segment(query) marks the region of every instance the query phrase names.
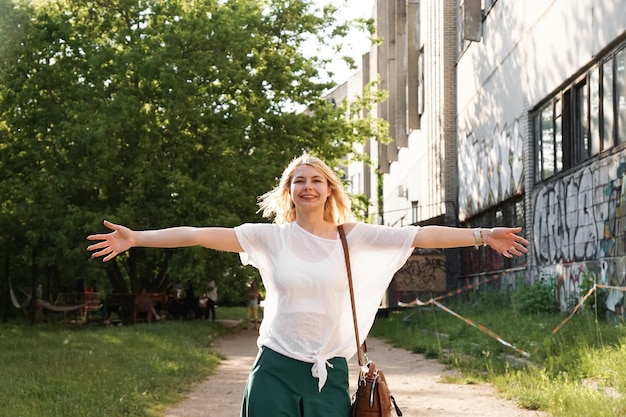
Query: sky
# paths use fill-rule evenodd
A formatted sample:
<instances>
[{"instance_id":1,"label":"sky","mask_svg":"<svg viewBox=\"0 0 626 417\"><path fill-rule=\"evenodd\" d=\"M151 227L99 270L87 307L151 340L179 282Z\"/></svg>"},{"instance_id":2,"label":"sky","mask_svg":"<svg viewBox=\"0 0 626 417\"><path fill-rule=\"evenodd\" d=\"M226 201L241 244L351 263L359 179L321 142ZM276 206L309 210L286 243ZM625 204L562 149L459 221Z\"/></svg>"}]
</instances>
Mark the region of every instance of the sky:
<instances>
[{"instance_id":1,"label":"sky","mask_svg":"<svg viewBox=\"0 0 626 417\"><path fill-rule=\"evenodd\" d=\"M337 6L345 3L347 6L344 11L339 16L351 19L360 17L367 18L372 17L372 13L374 0L314 0L321 7L331 2ZM345 42L347 46L344 50L343 54L351 56L360 68L361 56L370 50L370 41L363 33L354 32L347 37ZM337 62L332 65L332 69L336 74L333 79L339 84L347 81L352 74L358 70L350 70L341 60L337 60Z\"/></svg>"}]
</instances>

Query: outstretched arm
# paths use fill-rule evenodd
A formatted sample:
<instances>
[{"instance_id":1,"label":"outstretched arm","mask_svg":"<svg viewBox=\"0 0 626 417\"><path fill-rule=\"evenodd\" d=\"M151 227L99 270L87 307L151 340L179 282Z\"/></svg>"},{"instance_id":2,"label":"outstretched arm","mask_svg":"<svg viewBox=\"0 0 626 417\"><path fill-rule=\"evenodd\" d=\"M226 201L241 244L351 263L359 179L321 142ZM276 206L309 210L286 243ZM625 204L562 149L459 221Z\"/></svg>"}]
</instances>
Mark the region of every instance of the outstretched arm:
<instances>
[{"instance_id":1,"label":"outstretched arm","mask_svg":"<svg viewBox=\"0 0 626 417\"><path fill-rule=\"evenodd\" d=\"M190 227L186 226L155 230L135 231L123 226L104 221L104 225L113 231L109 233L90 235L86 239L99 242L90 245L87 249L92 252L92 257L104 257L103 261L109 261L119 254L124 252L132 247L143 247L170 248L196 246L201 246L212 249L233 252L244 252L235 234L234 229L213 227L203 228Z\"/></svg>"},{"instance_id":2,"label":"outstretched arm","mask_svg":"<svg viewBox=\"0 0 626 417\"><path fill-rule=\"evenodd\" d=\"M417 233L413 242L413 247L428 248L449 248L473 246L477 244L475 233L476 229L448 227L442 226L423 226ZM515 228L499 227L489 229L480 229L478 236L480 241L482 239L484 243L492 248L506 257L521 256L528 252L527 246L529 241L517 234L522 230L520 227Z\"/></svg>"}]
</instances>

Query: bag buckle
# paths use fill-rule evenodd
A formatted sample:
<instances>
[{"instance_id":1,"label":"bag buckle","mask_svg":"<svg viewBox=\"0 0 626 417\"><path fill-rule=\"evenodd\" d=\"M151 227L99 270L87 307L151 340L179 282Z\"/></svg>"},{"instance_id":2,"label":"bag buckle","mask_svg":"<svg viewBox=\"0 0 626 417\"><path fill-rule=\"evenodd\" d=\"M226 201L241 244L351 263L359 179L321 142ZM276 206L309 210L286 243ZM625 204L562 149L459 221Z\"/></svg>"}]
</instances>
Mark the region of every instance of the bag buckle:
<instances>
[{"instance_id":1,"label":"bag buckle","mask_svg":"<svg viewBox=\"0 0 626 417\"><path fill-rule=\"evenodd\" d=\"M376 391L376 387L378 379L378 375L377 372L374 376L370 390L369 400L369 404L370 408L374 406L374 395Z\"/></svg>"}]
</instances>

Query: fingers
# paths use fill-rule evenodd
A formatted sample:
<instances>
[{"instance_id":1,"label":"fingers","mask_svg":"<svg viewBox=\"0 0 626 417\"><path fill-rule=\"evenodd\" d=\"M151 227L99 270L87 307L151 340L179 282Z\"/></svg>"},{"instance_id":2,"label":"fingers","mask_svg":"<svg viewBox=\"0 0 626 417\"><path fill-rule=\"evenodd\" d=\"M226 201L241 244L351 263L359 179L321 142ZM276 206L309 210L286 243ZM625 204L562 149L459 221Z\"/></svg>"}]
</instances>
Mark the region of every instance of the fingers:
<instances>
[{"instance_id":1,"label":"fingers","mask_svg":"<svg viewBox=\"0 0 626 417\"><path fill-rule=\"evenodd\" d=\"M87 240L98 240L103 241L101 240L106 240L107 236L107 234L94 234L96 235L91 235L87 236Z\"/></svg>"},{"instance_id":2,"label":"fingers","mask_svg":"<svg viewBox=\"0 0 626 417\"><path fill-rule=\"evenodd\" d=\"M99 233L101 234L96 234L90 235L86 238L89 240L102 240L110 233ZM106 220L103 221L104 226L111 230L115 231L118 230L118 225L117 225Z\"/></svg>"},{"instance_id":3,"label":"fingers","mask_svg":"<svg viewBox=\"0 0 626 417\"><path fill-rule=\"evenodd\" d=\"M112 251L110 254L103 259L103 262L107 262L112 259L116 256L117 256L117 253Z\"/></svg>"},{"instance_id":4,"label":"fingers","mask_svg":"<svg viewBox=\"0 0 626 417\"><path fill-rule=\"evenodd\" d=\"M529 252L527 246L525 246L529 243L524 239L524 242L516 240L511 243L509 251L514 251L521 254Z\"/></svg>"},{"instance_id":5,"label":"fingers","mask_svg":"<svg viewBox=\"0 0 626 417\"><path fill-rule=\"evenodd\" d=\"M87 247L87 250L92 252L92 258L103 257L103 262L107 262L117 256L118 252L111 248L111 243L109 240L111 233L88 235L86 240L95 241L100 241ZM119 226L106 220L104 220L104 226L113 231L118 231Z\"/></svg>"},{"instance_id":6,"label":"fingers","mask_svg":"<svg viewBox=\"0 0 626 417\"><path fill-rule=\"evenodd\" d=\"M117 230L117 225L108 221L109 220L104 220L103 222L104 226L112 230Z\"/></svg>"},{"instance_id":7,"label":"fingers","mask_svg":"<svg viewBox=\"0 0 626 417\"><path fill-rule=\"evenodd\" d=\"M116 256L117 256L117 253L110 249L109 249L94 253L91 255L92 259L105 256L104 257L101 261L106 262L112 259Z\"/></svg>"},{"instance_id":8,"label":"fingers","mask_svg":"<svg viewBox=\"0 0 626 417\"><path fill-rule=\"evenodd\" d=\"M92 253L92 257L94 258L97 257L101 257L107 255L109 255L114 252L113 249L108 246L105 247L105 248L97 252Z\"/></svg>"},{"instance_id":9,"label":"fingers","mask_svg":"<svg viewBox=\"0 0 626 417\"><path fill-rule=\"evenodd\" d=\"M96 243L87 247L88 252L89 251L93 251L99 249L101 249L108 246L108 242L104 241L102 241L97 243Z\"/></svg>"},{"instance_id":10,"label":"fingers","mask_svg":"<svg viewBox=\"0 0 626 417\"><path fill-rule=\"evenodd\" d=\"M528 252L528 251L527 247L517 242L512 242L514 243L507 248L506 245L502 245L504 246L499 252L504 256L508 258L511 258L515 256L522 256Z\"/></svg>"},{"instance_id":11,"label":"fingers","mask_svg":"<svg viewBox=\"0 0 626 417\"><path fill-rule=\"evenodd\" d=\"M517 243L526 246L529 244L529 241L521 236L517 235L514 235L514 239L516 242Z\"/></svg>"},{"instance_id":12,"label":"fingers","mask_svg":"<svg viewBox=\"0 0 626 417\"><path fill-rule=\"evenodd\" d=\"M87 250L92 252L92 258L104 256L109 254L114 250L110 246L109 242L106 239L106 237L96 235L87 237L90 240L101 240L101 241L91 245L87 247ZM106 258L103 260L106 261Z\"/></svg>"},{"instance_id":13,"label":"fingers","mask_svg":"<svg viewBox=\"0 0 626 417\"><path fill-rule=\"evenodd\" d=\"M512 248L505 249L501 251L502 255L508 258L512 258L515 256L520 256L524 255L525 251L523 252L518 249L514 247L510 247Z\"/></svg>"}]
</instances>

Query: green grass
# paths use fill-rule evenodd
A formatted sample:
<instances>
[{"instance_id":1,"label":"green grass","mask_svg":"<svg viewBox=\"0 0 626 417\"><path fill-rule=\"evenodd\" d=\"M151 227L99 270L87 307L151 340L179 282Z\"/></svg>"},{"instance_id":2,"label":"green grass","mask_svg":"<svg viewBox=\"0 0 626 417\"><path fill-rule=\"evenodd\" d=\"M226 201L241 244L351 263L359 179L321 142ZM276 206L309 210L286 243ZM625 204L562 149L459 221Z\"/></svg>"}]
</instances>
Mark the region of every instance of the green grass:
<instances>
[{"instance_id":1,"label":"green grass","mask_svg":"<svg viewBox=\"0 0 626 417\"><path fill-rule=\"evenodd\" d=\"M461 315L493 331L502 339L531 354L527 360L514 350L499 343L495 339L446 312L432 306L408 309L393 314L387 319L377 319L371 334L390 340L393 344L438 360L463 372L463 378L452 382L474 383L491 382L506 396L522 407L547 411L554 417L623 417L626 413L626 325L621 321L597 321L591 311L580 311L553 336L551 331L565 319L563 315L543 313L524 314L512 308L509 296L485 292L481 297L464 302L442 301L445 305ZM176 321L116 327L53 324L31 325L23 323L0 324L0 397L3 417L36 417L110 416L151 417L162 416L167 407L179 401L200 381L207 377L221 359L210 347L213 340L228 330L217 323L201 320L185 322ZM218 307L217 319L243 319L246 309Z\"/></svg>"},{"instance_id":2,"label":"green grass","mask_svg":"<svg viewBox=\"0 0 626 417\"><path fill-rule=\"evenodd\" d=\"M514 309L507 295L485 293L480 299L463 302L444 300L443 304L462 316L491 330L505 341L530 354L530 358L525 358L512 348L505 346L489 335L434 306L414 308L392 314L389 319L377 319L371 334L389 340L395 345L437 359L451 367L461 370L467 382L485 381L494 384L504 396L515 401L521 407L546 411L556 417L623 417L626 413L626 325L621 321L596 320L592 311L580 311L553 336L552 332L566 316L546 313L524 314Z\"/></svg>"},{"instance_id":3,"label":"green grass","mask_svg":"<svg viewBox=\"0 0 626 417\"><path fill-rule=\"evenodd\" d=\"M120 416L145 417L162 415L167 406L180 400L198 382L211 373L222 358L210 348L213 340L228 330L219 324L204 320L183 322L177 321L114 327L52 324L30 325L22 323L0 324L0 398L3 417L46 417ZM240 319L245 316L245 309L218 308L218 319Z\"/></svg>"}]
</instances>

